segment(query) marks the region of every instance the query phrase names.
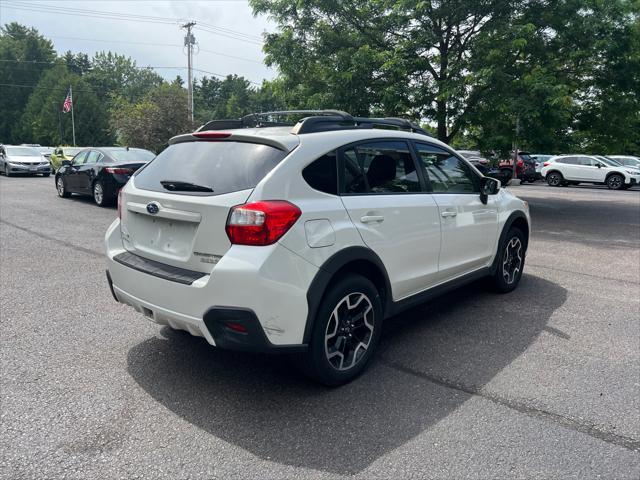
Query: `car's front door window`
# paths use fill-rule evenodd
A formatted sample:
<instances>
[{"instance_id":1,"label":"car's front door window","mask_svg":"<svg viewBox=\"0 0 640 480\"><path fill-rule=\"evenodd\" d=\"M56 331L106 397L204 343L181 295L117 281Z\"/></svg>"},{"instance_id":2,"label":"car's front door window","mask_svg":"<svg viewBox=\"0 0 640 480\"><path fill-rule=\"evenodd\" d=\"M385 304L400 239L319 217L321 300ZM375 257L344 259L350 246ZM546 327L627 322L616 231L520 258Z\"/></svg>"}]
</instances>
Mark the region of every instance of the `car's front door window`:
<instances>
[{"instance_id":1,"label":"car's front door window","mask_svg":"<svg viewBox=\"0 0 640 480\"><path fill-rule=\"evenodd\" d=\"M479 193L480 187L478 178L464 161L442 148L427 144L417 143L416 146L419 160L423 167L431 184L433 193Z\"/></svg>"},{"instance_id":2,"label":"car's front door window","mask_svg":"<svg viewBox=\"0 0 640 480\"><path fill-rule=\"evenodd\" d=\"M75 166L80 166L86 163L87 156L88 152L81 152L73 158L72 163Z\"/></svg>"}]
</instances>

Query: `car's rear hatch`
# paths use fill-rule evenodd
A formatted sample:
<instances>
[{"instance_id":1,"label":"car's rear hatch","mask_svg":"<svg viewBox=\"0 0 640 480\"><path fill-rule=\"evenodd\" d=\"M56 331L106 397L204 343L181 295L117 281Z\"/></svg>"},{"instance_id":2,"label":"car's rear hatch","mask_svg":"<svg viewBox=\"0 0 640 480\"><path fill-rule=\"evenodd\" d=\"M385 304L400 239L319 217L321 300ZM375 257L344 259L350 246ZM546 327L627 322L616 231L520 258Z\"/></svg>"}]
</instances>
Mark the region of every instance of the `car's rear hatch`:
<instances>
[{"instance_id":1,"label":"car's rear hatch","mask_svg":"<svg viewBox=\"0 0 640 480\"><path fill-rule=\"evenodd\" d=\"M231 207L245 203L252 190L289 152L285 145L277 149L277 144L251 143L243 136L239 142L230 137L220 141L179 141L171 145L157 157L133 176L129 186L123 190L121 201L121 228L124 246L130 252L145 258L173 266L204 273L210 273L219 259L227 252L231 245L225 230L226 223Z\"/></svg>"}]
</instances>

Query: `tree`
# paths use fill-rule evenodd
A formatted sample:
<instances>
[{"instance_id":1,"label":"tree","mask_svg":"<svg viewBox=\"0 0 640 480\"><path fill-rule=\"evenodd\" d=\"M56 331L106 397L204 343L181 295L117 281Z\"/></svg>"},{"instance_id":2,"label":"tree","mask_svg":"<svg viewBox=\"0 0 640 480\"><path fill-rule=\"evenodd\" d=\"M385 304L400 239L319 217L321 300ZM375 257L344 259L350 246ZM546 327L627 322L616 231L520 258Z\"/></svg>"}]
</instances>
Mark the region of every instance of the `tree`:
<instances>
[{"instance_id":1,"label":"tree","mask_svg":"<svg viewBox=\"0 0 640 480\"><path fill-rule=\"evenodd\" d=\"M82 76L68 72L66 65L57 65L45 73L32 93L16 130L16 142L33 142L49 145L72 144L72 126L70 113L60 113L70 85L73 89L73 101L75 122L76 144L81 145L87 145L96 146L107 145L111 143L106 116L97 96Z\"/></svg>"},{"instance_id":2,"label":"tree","mask_svg":"<svg viewBox=\"0 0 640 480\"><path fill-rule=\"evenodd\" d=\"M275 99L275 93L269 89L268 84L263 85L265 90L253 88L248 80L243 77L235 75L229 75L222 80L213 77L209 78L205 76L200 81L194 85L194 95L195 117L200 123L213 119L238 118L247 114L262 110L278 103Z\"/></svg>"},{"instance_id":3,"label":"tree","mask_svg":"<svg viewBox=\"0 0 640 480\"><path fill-rule=\"evenodd\" d=\"M100 52L95 54L91 61L91 69L87 76L87 80L92 83L101 100L109 103L111 97L115 95L121 96L133 103L138 101L153 88L163 83L162 77L149 68L139 68L134 60L128 57L110 52Z\"/></svg>"},{"instance_id":4,"label":"tree","mask_svg":"<svg viewBox=\"0 0 640 480\"><path fill-rule=\"evenodd\" d=\"M482 93L469 71L469 61L472 50L485 31L499 29L515 3L508 0L469 0L412 1L370 0L359 2L302 0L294 3L283 0L250 0L255 13L267 13L279 24L280 32L267 35L265 46L267 64L276 64L281 71L289 101L304 107L338 107L357 114L407 115L416 119L426 118L437 122L438 139L448 142L467 122L469 111L480 98Z\"/></svg>"},{"instance_id":5,"label":"tree","mask_svg":"<svg viewBox=\"0 0 640 480\"><path fill-rule=\"evenodd\" d=\"M51 68L56 58L56 54L51 42L40 35L36 29L26 27L14 22L4 26L0 35L0 88L0 142L16 142L15 130L33 87L37 84L43 74Z\"/></svg>"},{"instance_id":6,"label":"tree","mask_svg":"<svg viewBox=\"0 0 640 480\"><path fill-rule=\"evenodd\" d=\"M91 62L87 54L82 53L78 53L74 55L71 51L66 51L62 58L66 64L68 71L75 74L83 75L89 72L91 68Z\"/></svg>"},{"instance_id":7,"label":"tree","mask_svg":"<svg viewBox=\"0 0 640 480\"><path fill-rule=\"evenodd\" d=\"M189 119L187 104L187 93L185 89L175 84L164 83L155 87L138 102L133 103L121 96L113 98L111 114L111 124L121 145L144 148L158 152L166 146L168 140L175 135L191 131L193 127Z\"/></svg>"}]
</instances>

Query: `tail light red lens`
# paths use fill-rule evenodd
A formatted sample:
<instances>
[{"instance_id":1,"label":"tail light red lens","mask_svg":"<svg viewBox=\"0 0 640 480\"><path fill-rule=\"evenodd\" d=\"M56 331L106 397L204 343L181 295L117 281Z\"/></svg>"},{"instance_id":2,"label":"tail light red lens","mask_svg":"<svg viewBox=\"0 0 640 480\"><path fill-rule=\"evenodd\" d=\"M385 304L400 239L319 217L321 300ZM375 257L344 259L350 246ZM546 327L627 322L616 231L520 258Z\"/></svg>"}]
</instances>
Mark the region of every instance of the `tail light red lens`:
<instances>
[{"instance_id":1,"label":"tail light red lens","mask_svg":"<svg viewBox=\"0 0 640 480\"><path fill-rule=\"evenodd\" d=\"M551 162L543 162L543 166L545 167L551 164L549 163Z\"/></svg>"},{"instance_id":2,"label":"tail light red lens","mask_svg":"<svg viewBox=\"0 0 640 480\"><path fill-rule=\"evenodd\" d=\"M292 203L281 200L274 200L250 203L233 207L230 212L226 227L227 234L232 244L261 246L270 245L279 240L293 225L301 215L300 209Z\"/></svg>"},{"instance_id":3,"label":"tail light red lens","mask_svg":"<svg viewBox=\"0 0 640 480\"><path fill-rule=\"evenodd\" d=\"M106 167L104 170L108 173L116 174L120 174L124 175L129 174L131 174L135 171L132 169L126 168L110 167Z\"/></svg>"},{"instance_id":4,"label":"tail light red lens","mask_svg":"<svg viewBox=\"0 0 640 480\"><path fill-rule=\"evenodd\" d=\"M117 207L118 217L120 220L122 217L122 191L118 191L117 203Z\"/></svg>"}]
</instances>

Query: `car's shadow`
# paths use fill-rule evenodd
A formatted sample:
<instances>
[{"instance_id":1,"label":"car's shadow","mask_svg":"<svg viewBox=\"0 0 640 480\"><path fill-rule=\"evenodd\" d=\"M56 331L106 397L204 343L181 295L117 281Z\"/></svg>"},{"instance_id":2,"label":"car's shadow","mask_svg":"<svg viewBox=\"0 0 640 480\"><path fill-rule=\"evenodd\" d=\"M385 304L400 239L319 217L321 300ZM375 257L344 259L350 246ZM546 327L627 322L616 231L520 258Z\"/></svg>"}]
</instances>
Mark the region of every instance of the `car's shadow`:
<instances>
[{"instance_id":1,"label":"car's shadow","mask_svg":"<svg viewBox=\"0 0 640 480\"><path fill-rule=\"evenodd\" d=\"M478 282L387 321L377 359L360 378L346 386L330 389L315 384L295 372L288 357L241 354L216 350L203 340L163 327L162 338L151 338L133 347L128 354L128 370L137 383L156 400L187 421L221 439L271 461L341 474L353 474L361 471L384 454L404 444L456 410L471 396L441 384L468 385L473 390L483 386L527 349L545 327L550 317L566 300L566 289L539 277L525 274L518 290L508 295L492 295ZM439 378L437 382L428 381L430 377Z\"/></svg>"}]
</instances>

